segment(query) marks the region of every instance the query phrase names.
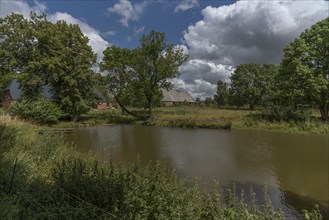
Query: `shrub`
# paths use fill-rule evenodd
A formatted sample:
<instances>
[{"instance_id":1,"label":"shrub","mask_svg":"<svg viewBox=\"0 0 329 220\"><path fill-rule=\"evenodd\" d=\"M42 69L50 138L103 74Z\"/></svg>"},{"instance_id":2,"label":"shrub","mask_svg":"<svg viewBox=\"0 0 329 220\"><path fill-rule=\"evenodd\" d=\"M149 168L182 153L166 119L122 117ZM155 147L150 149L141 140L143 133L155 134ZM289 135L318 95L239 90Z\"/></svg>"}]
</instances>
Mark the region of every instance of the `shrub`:
<instances>
[{"instance_id":1,"label":"shrub","mask_svg":"<svg viewBox=\"0 0 329 220\"><path fill-rule=\"evenodd\" d=\"M9 110L12 114L20 117L24 119L30 120L39 123L53 123L58 121L58 120L61 116L61 112L59 108L53 103L49 100L41 99L34 101L23 100L14 103L11 105Z\"/></svg>"}]
</instances>

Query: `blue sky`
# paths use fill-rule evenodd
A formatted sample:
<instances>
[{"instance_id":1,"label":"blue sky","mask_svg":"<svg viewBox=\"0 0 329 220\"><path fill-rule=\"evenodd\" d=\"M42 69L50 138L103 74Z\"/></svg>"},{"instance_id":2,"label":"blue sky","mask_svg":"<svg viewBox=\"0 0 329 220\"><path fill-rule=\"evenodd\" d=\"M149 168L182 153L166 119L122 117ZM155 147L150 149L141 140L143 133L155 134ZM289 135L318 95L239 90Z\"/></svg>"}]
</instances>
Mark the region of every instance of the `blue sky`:
<instances>
[{"instance_id":1,"label":"blue sky","mask_svg":"<svg viewBox=\"0 0 329 220\"><path fill-rule=\"evenodd\" d=\"M131 48L138 46L139 40L143 33L146 34L153 30L165 32L167 37L168 42L175 44L181 44L182 34L188 26L202 19L201 10L210 5L216 7L227 4L231 4L236 1L224 1L220 0L214 1L186 1L186 5L184 9L184 1L160 1L156 0L150 1L145 1L139 0L129 1L132 7L140 7L141 12L137 12L139 18L134 18L128 19L126 24L119 20L123 17L112 9L112 13L110 8L114 8L116 4L120 4L120 1L116 0L107 1L103 0L89 1L84 0L80 1L59 1L43 1L47 7L47 12L51 14L58 12L66 12L77 18L81 19L93 27L100 31L103 38L117 46ZM31 0L30 5L35 4Z\"/></svg>"},{"instance_id":2,"label":"blue sky","mask_svg":"<svg viewBox=\"0 0 329 220\"><path fill-rule=\"evenodd\" d=\"M13 12L22 14L28 18L30 10L39 13L46 13L49 21L65 20L69 23L79 24L82 31L90 40L89 44L98 55L98 60L102 59L102 50L111 45L130 48L138 47L140 37L144 34L148 34L152 29L166 33L168 43L176 44L183 48L190 58L180 69L180 75L172 81L176 89L188 90L193 96L202 98L213 96L216 90L216 81L221 80L229 82L229 78L235 67L242 63L270 63L279 64L282 56L284 47L303 31L322 19L329 17L329 2L324 0L243 0L237 1L215 0L90 0L73 0L69 1L59 0L0 0L0 17L4 17Z\"/></svg>"}]
</instances>

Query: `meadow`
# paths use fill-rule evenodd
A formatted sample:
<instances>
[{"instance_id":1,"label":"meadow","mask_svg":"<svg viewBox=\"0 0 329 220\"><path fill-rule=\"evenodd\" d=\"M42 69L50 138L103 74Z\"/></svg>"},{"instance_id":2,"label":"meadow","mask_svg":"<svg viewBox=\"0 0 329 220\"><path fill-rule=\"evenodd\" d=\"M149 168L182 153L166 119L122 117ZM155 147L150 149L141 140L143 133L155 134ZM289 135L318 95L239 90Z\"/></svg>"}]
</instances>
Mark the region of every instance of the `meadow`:
<instances>
[{"instance_id":1,"label":"meadow","mask_svg":"<svg viewBox=\"0 0 329 220\"><path fill-rule=\"evenodd\" d=\"M315 110L307 120L303 121L283 121L270 120L263 115L260 110L236 109L221 109L212 107L198 106L173 106L171 107L159 107L154 109L154 116L152 120L143 121L122 113L120 109L96 110L92 110L82 116L78 122L61 121L56 124L50 126L55 127L66 127L89 126L112 124L140 124L152 126L172 127L193 128L231 129L253 129L270 131L275 132L295 133L306 134L329 134L329 123L323 123L319 118L319 113ZM133 109L132 110L137 112L139 110Z\"/></svg>"}]
</instances>

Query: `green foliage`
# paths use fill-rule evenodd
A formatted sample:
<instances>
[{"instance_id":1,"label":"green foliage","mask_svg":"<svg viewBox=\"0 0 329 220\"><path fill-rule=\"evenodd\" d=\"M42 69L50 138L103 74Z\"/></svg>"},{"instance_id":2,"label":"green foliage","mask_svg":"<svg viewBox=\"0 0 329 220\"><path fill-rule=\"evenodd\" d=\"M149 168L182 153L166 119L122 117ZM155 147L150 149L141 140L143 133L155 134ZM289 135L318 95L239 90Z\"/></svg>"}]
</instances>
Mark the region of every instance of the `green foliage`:
<instances>
[{"instance_id":1,"label":"green foliage","mask_svg":"<svg viewBox=\"0 0 329 220\"><path fill-rule=\"evenodd\" d=\"M107 72L105 83L122 109L126 112L136 117L143 118L143 116L135 114L134 112L129 111L126 106L129 105L140 108L148 109L147 119L152 117L152 109L160 103L162 96L161 88L168 88L172 87L168 80L177 76L181 64L187 60L187 55L184 54L182 49L166 43L165 33L161 33L153 31L152 30L150 34L141 38L141 46L135 50L131 50L120 48L113 46L104 50L104 57L100 66L102 70Z\"/></svg>"},{"instance_id":2,"label":"green foliage","mask_svg":"<svg viewBox=\"0 0 329 220\"><path fill-rule=\"evenodd\" d=\"M56 57L54 57L56 70L50 75L49 82L55 103L60 107L62 111L68 115L71 119L76 120L80 117L80 115L87 112L95 103L95 98L94 87L95 77L92 68L96 61L96 56L93 52L91 47L88 44L89 39L83 35L78 25L67 24L65 21L58 21L54 26L55 32L54 41L57 41L56 53Z\"/></svg>"},{"instance_id":3,"label":"green foliage","mask_svg":"<svg viewBox=\"0 0 329 220\"><path fill-rule=\"evenodd\" d=\"M249 105L249 108L252 109L260 103L262 92L261 93L262 83L262 73L261 66L257 64L240 64L231 76L231 87L230 92L232 97L232 103L238 106Z\"/></svg>"},{"instance_id":4,"label":"green foliage","mask_svg":"<svg viewBox=\"0 0 329 220\"><path fill-rule=\"evenodd\" d=\"M278 79L280 80L279 87L281 92L279 95L281 99L280 104L281 106L288 105L295 110L297 110L299 106L308 106L309 108L316 106L320 110L321 116L324 121L328 120L329 102L329 76L328 72L329 66L329 18L326 19L315 24L309 29L305 31L285 48Z\"/></svg>"},{"instance_id":5,"label":"green foliage","mask_svg":"<svg viewBox=\"0 0 329 220\"><path fill-rule=\"evenodd\" d=\"M61 112L59 108L52 102L48 100L42 99L41 99L34 101L30 101L28 100L24 99L16 102L11 105L9 110L12 114L20 117L24 119L30 120L39 123L53 123L58 121L58 120L61 116Z\"/></svg>"},{"instance_id":6,"label":"green foliage","mask_svg":"<svg viewBox=\"0 0 329 220\"><path fill-rule=\"evenodd\" d=\"M124 111L134 116L134 113L129 111L126 107L127 105L131 105L133 100L136 96L134 87L136 84L136 79L137 81L135 70L134 68L136 64L136 51L124 48L120 48L115 46L111 46L103 52L104 56L100 66L101 71L108 73L102 81L114 97L116 101Z\"/></svg>"},{"instance_id":7,"label":"green foliage","mask_svg":"<svg viewBox=\"0 0 329 220\"><path fill-rule=\"evenodd\" d=\"M252 109L256 106L262 106L267 108L268 104L275 100L277 88L277 85L275 84L278 73L278 66L271 64L265 64L261 66L257 64L240 64L235 70L231 77L231 87L229 90L228 98L231 105L243 106L244 105L249 105L249 108ZM220 86L223 87L223 85Z\"/></svg>"},{"instance_id":8,"label":"green foliage","mask_svg":"<svg viewBox=\"0 0 329 220\"><path fill-rule=\"evenodd\" d=\"M92 68L96 61L96 57L88 43L88 38L83 35L78 25L67 24L65 21L59 21L54 24L47 20L45 15L38 16L31 12L29 20L18 14L12 14L4 18L0 19L0 58L0 90L12 79L17 78L24 98L33 101L42 97L42 86L49 85L54 99L56 103L69 118L76 119L82 114L88 111L95 102L94 85L94 75Z\"/></svg>"},{"instance_id":9,"label":"green foliage","mask_svg":"<svg viewBox=\"0 0 329 220\"><path fill-rule=\"evenodd\" d=\"M148 108L148 118L152 118L152 109L157 101L161 99L162 95L160 88L170 88L171 84L167 80L176 77L179 71L179 66L187 60L188 56L184 54L182 49L166 43L165 33L161 33L152 31L148 36L143 35L141 39L141 45L138 49L138 60L136 69L138 80L136 94L138 94L137 98L142 101L145 108Z\"/></svg>"},{"instance_id":10,"label":"green foliage","mask_svg":"<svg viewBox=\"0 0 329 220\"><path fill-rule=\"evenodd\" d=\"M204 100L204 104L207 106L214 106L216 104L216 100L215 100L210 97L208 97Z\"/></svg>"},{"instance_id":11,"label":"green foliage","mask_svg":"<svg viewBox=\"0 0 329 220\"><path fill-rule=\"evenodd\" d=\"M228 104L229 92L228 87L226 83L220 80L217 83L217 91L214 97L214 99L216 102L218 106L223 107L221 106L226 106Z\"/></svg>"},{"instance_id":12,"label":"green foliage","mask_svg":"<svg viewBox=\"0 0 329 220\"><path fill-rule=\"evenodd\" d=\"M309 211L310 210L302 210L303 216L302 214L303 218L303 219L308 220L322 220L323 218L322 216L318 205L316 205L313 209Z\"/></svg>"},{"instance_id":13,"label":"green foliage","mask_svg":"<svg viewBox=\"0 0 329 220\"><path fill-rule=\"evenodd\" d=\"M22 15L16 14L12 14L4 18L0 18L0 50L4 56L2 64L2 69L8 72L12 75L11 79L17 76L18 81L20 84L22 92L26 99L34 100L41 97L42 88L46 75L45 75L51 68L51 61L48 54L52 52L47 46L52 45L49 36L53 35L48 31L52 24L46 20L44 15L38 16L34 13L30 13L30 19L25 19Z\"/></svg>"}]
</instances>

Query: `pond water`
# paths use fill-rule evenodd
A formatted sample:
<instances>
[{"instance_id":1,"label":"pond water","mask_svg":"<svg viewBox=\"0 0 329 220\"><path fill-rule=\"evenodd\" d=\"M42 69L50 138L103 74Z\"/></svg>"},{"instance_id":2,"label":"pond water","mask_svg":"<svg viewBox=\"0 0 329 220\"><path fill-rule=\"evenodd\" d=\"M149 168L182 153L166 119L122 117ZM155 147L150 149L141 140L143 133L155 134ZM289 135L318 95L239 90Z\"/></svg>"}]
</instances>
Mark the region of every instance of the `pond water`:
<instances>
[{"instance_id":1,"label":"pond water","mask_svg":"<svg viewBox=\"0 0 329 220\"><path fill-rule=\"evenodd\" d=\"M218 179L222 190L231 186L234 181L238 192L241 188L248 194L251 185L256 193L258 201L263 201L264 189L266 185L268 194L274 206L281 208L288 219L298 219L298 210L312 208L315 203L319 204L325 219L329 219L329 137L325 135L311 135L289 134L259 131L241 130L191 129L142 126L134 125L117 125L113 126L104 126L75 129L73 133L67 136L67 140L74 143L83 151L93 151L98 155L106 159L111 157L111 161L128 162L134 162L139 155L143 164L157 160L166 161L168 165L176 169L179 176L197 180L200 184L207 188L211 183L213 179Z\"/></svg>"}]
</instances>

